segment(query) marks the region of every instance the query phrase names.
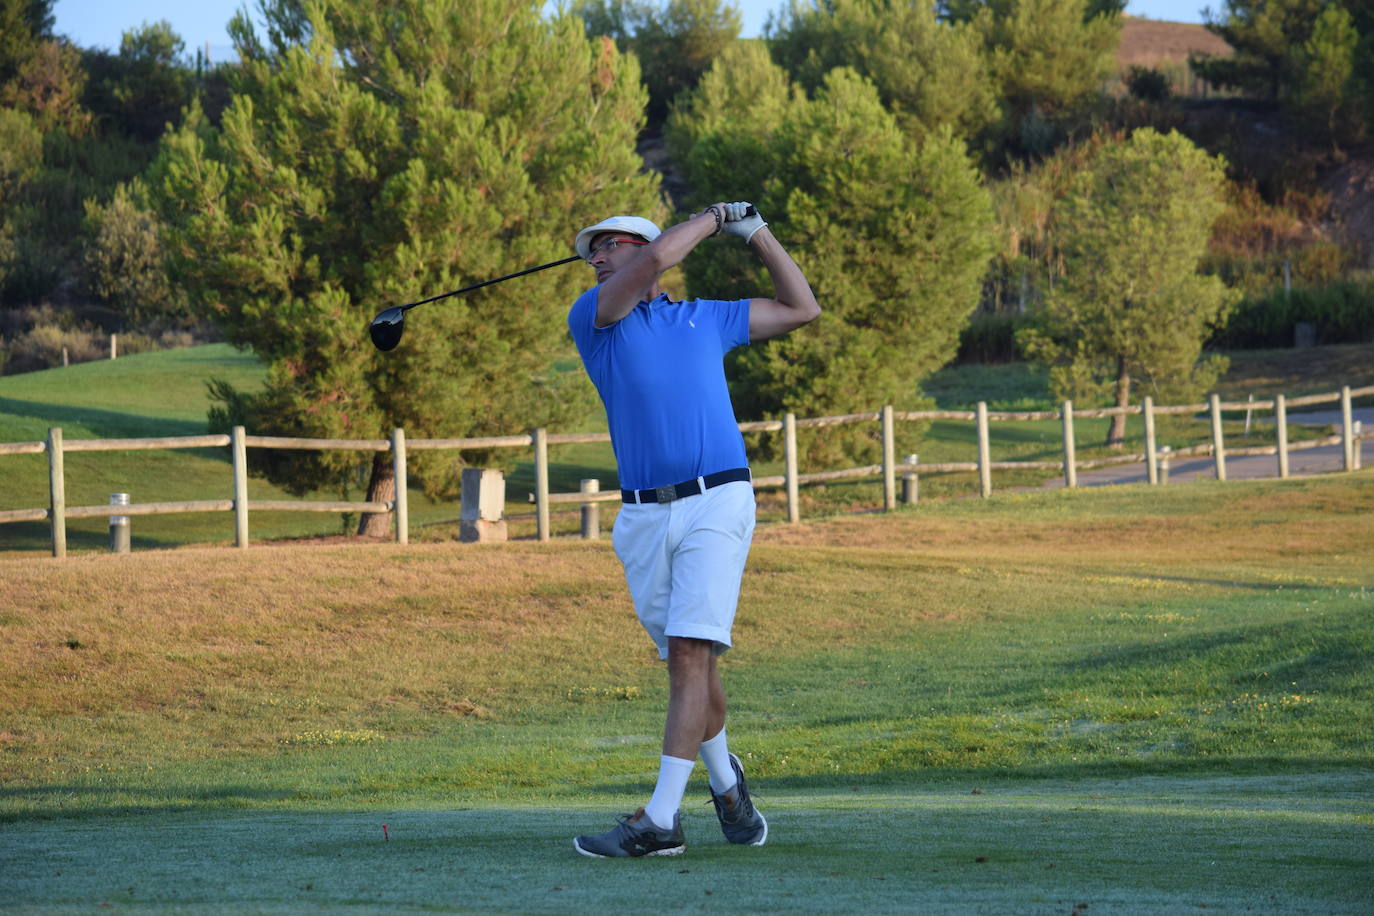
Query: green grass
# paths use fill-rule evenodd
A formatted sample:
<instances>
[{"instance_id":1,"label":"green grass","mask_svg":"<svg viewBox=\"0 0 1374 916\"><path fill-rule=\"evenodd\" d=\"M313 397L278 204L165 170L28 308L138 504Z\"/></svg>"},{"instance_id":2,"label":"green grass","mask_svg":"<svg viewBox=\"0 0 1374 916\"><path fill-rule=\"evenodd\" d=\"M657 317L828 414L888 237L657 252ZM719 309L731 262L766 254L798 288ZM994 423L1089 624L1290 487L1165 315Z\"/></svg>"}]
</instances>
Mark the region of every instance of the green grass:
<instances>
[{"instance_id":1,"label":"green grass","mask_svg":"<svg viewBox=\"0 0 1374 916\"><path fill-rule=\"evenodd\" d=\"M736 648L722 660L731 700L730 734L773 829L764 849L732 849L716 833L699 772L688 799L689 854L678 860L598 863L575 856L568 839L644 802L655 778L665 679L633 619L616 561L605 542L328 546L160 551L48 561L0 557L0 893L16 908L128 906L259 911L360 906L490 912L605 912L648 893L670 908L775 912L1164 911L1359 912L1367 908L1374 819L1374 479L1368 472L1292 481L1015 493L760 530L744 585Z\"/></svg>"},{"instance_id":2,"label":"green grass","mask_svg":"<svg viewBox=\"0 0 1374 916\"><path fill-rule=\"evenodd\" d=\"M142 819L94 818L61 827L25 825L23 834L0 834L10 872L7 905L89 909L102 903L123 909L268 911L374 909L486 913L606 913L639 899L655 898L657 911L794 913L1031 912L1361 912L1367 903L1369 802L1374 778L1344 774L1312 777L1233 777L1019 784L971 794L967 787L919 791L784 792L767 796L773 836L763 849L728 847L714 830L709 813L692 816L689 853L677 859L595 861L576 856L567 839L605 820L602 807L473 806L452 810L377 808L311 812L178 813Z\"/></svg>"}]
</instances>

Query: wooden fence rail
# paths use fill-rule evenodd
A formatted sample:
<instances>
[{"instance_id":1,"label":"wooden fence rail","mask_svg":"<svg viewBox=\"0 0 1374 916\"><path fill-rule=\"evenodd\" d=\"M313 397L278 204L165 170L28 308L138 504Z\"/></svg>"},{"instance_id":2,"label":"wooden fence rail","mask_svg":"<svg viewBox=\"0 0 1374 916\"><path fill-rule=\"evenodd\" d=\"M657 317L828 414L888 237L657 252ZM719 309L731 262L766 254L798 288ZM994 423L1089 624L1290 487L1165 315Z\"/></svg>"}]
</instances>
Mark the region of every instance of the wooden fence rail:
<instances>
[{"instance_id":1,"label":"wooden fence rail","mask_svg":"<svg viewBox=\"0 0 1374 916\"><path fill-rule=\"evenodd\" d=\"M889 405L878 411L802 419L789 412L783 419L739 423L741 432L784 432L784 474L753 479L755 488L785 487L789 522L799 521L799 485L882 476L884 509L896 508L899 472L906 501L915 501L918 473L978 472L980 495L992 493L992 471L1062 469L1067 487L1076 486L1078 470L1145 461L1150 484L1162 483L1162 459L1211 454L1217 479L1226 480L1226 455L1278 455L1278 477L1289 477L1289 454L1296 450L1342 444L1345 471L1359 468L1359 441L1374 434L1357 432L1351 409L1351 398L1374 394L1374 385L1351 390L1347 385L1338 392L1261 401L1221 402L1215 394L1204 404L1157 406L1148 397L1138 406L1082 410L1065 401L1058 411L990 412L983 401L972 411L896 411ZM597 527L587 521L598 503L619 500L619 490L601 492L596 482L587 480L579 493L549 493L547 446L610 442L609 433L549 433L542 429L510 436L407 440L404 431L397 428L390 439L323 439L248 435L241 426L230 434L132 439L64 440L61 428L53 427L43 442L0 443L0 454L48 454L50 506L0 511L0 523L48 520L50 524L53 557L66 556L65 519L201 512L234 512L236 547L248 547L248 518L251 511L357 512L393 514L395 541L408 543L406 450L461 450L503 448L533 448L537 489L529 497L536 505L537 538L550 539L549 513L551 505L577 503L583 508L584 536ZM226 447L230 449L233 499L86 506L66 506L64 456L68 452ZM392 452L397 496L389 501L251 500L247 494L247 448ZM880 423L882 442L881 464L799 474L796 429L811 429L860 423ZM896 421L971 420L977 425L977 461L922 463L910 454L899 464L894 455ZM1063 459L1059 461L991 461L989 422L1060 419L1063 427ZM1124 415L1144 416L1146 452L1081 461L1075 457L1074 419ZM1274 410L1277 442L1271 446L1226 449L1222 432L1223 412ZM1335 402L1340 404L1341 432L1323 439L1294 443L1287 441L1287 408ZM1158 415L1207 413L1210 422L1210 443L1170 452L1157 446L1154 419Z\"/></svg>"}]
</instances>

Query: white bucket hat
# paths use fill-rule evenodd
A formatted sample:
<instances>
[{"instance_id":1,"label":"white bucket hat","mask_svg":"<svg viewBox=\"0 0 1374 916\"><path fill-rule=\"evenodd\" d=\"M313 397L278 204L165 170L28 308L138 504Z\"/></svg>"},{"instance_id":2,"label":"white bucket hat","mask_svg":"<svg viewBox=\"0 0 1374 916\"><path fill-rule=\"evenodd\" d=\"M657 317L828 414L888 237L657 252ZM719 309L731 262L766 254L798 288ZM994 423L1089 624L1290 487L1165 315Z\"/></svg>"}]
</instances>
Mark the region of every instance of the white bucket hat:
<instances>
[{"instance_id":1,"label":"white bucket hat","mask_svg":"<svg viewBox=\"0 0 1374 916\"><path fill-rule=\"evenodd\" d=\"M662 231L656 224L646 218L631 216L613 216L580 231L575 238L575 250L585 260L591 255L591 243L598 234L618 232L637 236L651 242L659 236Z\"/></svg>"}]
</instances>

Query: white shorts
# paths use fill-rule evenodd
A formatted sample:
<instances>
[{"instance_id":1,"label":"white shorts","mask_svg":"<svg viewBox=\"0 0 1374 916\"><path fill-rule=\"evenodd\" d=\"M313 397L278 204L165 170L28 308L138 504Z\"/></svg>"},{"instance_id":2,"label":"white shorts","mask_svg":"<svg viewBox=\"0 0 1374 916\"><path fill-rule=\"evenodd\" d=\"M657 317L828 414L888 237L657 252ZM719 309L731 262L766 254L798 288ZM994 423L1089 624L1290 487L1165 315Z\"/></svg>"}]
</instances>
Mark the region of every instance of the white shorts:
<instances>
[{"instance_id":1,"label":"white shorts","mask_svg":"<svg viewBox=\"0 0 1374 916\"><path fill-rule=\"evenodd\" d=\"M668 637L686 637L712 641L717 655L729 648L741 580L755 525L755 494L749 481L735 481L669 503L623 504L613 527L612 544L624 567L627 583L640 621L657 646L661 658L668 658Z\"/></svg>"}]
</instances>

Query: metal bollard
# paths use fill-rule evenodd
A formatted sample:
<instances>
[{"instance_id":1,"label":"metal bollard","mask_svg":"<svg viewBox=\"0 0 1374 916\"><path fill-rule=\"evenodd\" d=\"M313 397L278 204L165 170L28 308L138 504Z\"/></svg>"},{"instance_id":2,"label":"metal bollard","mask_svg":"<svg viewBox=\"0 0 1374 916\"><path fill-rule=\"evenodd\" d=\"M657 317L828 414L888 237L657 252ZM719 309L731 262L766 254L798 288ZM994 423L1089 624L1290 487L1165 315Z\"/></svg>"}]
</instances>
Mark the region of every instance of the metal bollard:
<instances>
[{"instance_id":1,"label":"metal bollard","mask_svg":"<svg viewBox=\"0 0 1374 916\"><path fill-rule=\"evenodd\" d=\"M915 454L907 454L904 463L908 469L903 473L902 500L903 504L912 505L918 503L919 493L919 485L917 473L915 469L919 462L919 456Z\"/></svg>"},{"instance_id":2,"label":"metal bollard","mask_svg":"<svg viewBox=\"0 0 1374 916\"><path fill-rule=\"evenodd\" d=\"M1360 470L1362 466L1362 421L1354 421L1352 425L1352 470Z\"/></svg>"},{"instance_id":3,"label":"metal bollard","mask_svg":"<svg viewBox=\"0 0 1374 916\"><path fill-rule=\"evenodd\" d=\"M599 503L593 501L581 503L581 535L583 539L600 539ZM584 494L594 494L599 493L599 479L581 479L580 484L580 492Z\"/></svg>"},{"instance_id":4,"label":"metal bollard","mask_svg":"<svg viewBox=\"0 0 1374 916\"><path fill-rule=\"evenodd\" d=\"M1170 459L1172 451L1171 447L1167 446L1163 446L1160 450L1159 473L1159 484L1168 484L1170 468Z\"/></svg>"},{"instance_id":5,"label":"metal bollard","mask_svg":"<svg viewBox=\"0 0 1374 916\"><path fill-rule=\"evenodd\" d=\"M126 554L130 552L131 546L131 535L129 517L122 515L110 515L109 520L109 552L119 554ZM113 506L126 506L130 504L129 493L111 493L109 499L109 504Z\"/></svg>"}]
</instances>

